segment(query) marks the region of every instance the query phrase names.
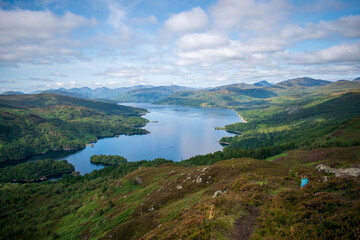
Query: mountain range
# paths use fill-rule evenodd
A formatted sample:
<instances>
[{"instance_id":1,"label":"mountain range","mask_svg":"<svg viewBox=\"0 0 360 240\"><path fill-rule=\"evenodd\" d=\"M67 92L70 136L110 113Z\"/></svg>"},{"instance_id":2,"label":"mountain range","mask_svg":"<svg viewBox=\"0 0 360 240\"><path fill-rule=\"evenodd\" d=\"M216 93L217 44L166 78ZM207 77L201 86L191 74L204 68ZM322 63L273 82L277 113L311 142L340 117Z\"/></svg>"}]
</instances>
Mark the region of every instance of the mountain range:
<instances>
[{"instance_id":1,"label":"mountain range","mask_svg":"<svg viewBox=\"0 0 360 240\"><path fill-rule=\"evenodd\" d=\"M165 86L140 85L129 87L124 87L112 89L104 87L92 89L88 87L65 89L66 88L52 89L32 92L32 94L43 93L51 93L66 96L87 99L118 102L155 102L168 103L172 102L174 98L179 98L184 99L200 95L203 97L210 93L218 93L221 95L228 95L223 99L233 100L232 93L242 97L241 100L246 100L246 98L251 98L264 99L278 96L283 92L287 93L297 91L301 92L304 88L320 87L328 85L335 86L341 81L341 85L347 85L351 87L354 83L359 81L360 78L357 78L352 81L342 80L334 82L306 77L301 77L287 80L274 84L267 81L260 81L253 84L243 83L237 83L228 85L224 85L212 88L203 89L180 86L175 85ZM23 92L15 91L10 91L0 94L1 95L7 95L24 94Z\"/></svg>"},{"instance_id":2,"label":"mountain range","mask_svg":"<svg viewBox=\"0 0 360 240\"><path fill-rule=\"evenodd\" d=\"M233 84L210 89L188 89L175 86L138 88L117 90L104 88L96 89L85 88L52 90L65 94L93 98L106 96L118 101L121 93L125 101L162 99L159 103L233 109L247 121L230 124L219 128L236 134L218 140L226 146L222 151L196 156L177 162L158 158L151 161L126 161L80 176L76 173L63 175L62 179L42 183L14 184L8 181L30 182L56 172L65 172L73 166L64 160L61 166L54 165L60 161L33 161L12 166L0 168L0 229L1 239L69 239L280 239L358 239L360 226L360 81L343 80L332 82L308 78L295 78L275 84L263 82L256 84ZM31 155L48 151L80 149L99 138L121 134L141 134L147 131L142 128L148 121L141 117L147 110L117 104L46 93L0 96L0 161L16 160ZM96 155L101 160L120 156ZM302 185L304 177L309 184Z\"/></svg>"}]
</instances>

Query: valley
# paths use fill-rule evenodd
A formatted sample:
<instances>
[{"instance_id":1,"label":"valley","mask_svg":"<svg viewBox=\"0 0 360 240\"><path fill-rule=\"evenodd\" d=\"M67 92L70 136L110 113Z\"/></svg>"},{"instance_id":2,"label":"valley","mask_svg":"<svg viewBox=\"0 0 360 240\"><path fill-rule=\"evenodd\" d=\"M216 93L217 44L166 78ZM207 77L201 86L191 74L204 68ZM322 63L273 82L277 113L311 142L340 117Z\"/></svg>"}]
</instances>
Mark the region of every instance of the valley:
<instances>
[{"instance_id":1,"label":"valley","mask_svg":"<svg viewBox=\"0 0 360 240\"><path fill-rule=\"evenodd\" d=\"M17 239L25 235L29 239L234 239L240 236L246 239L356 239L360 230L360 180L359 175L346 174L339 176L317 167L321 164L340 171L349 168L360 169L359 127L360 103L360 88L357 81L345 81L331 82L306 78L285 81L274 85L263 83L259 86L234 85L205 90L193 90L173 93L158 103L213 108L225 108L236 111L247 122L237 122L216 126L242 134L233 134L217 139L228 144L225 148L189 157L181 161L165 158L150 158L132 161L117 157L100 157L99 161L117 164L76 176L67 173L60 180L37 183L16 184L7 182L0 183L1 235L5 239ZM86 117L79 107L74 106L75 99L58 95L40 95L45 101L37 102L31 94L32 101L26 103L19 99L17 103L1 100L3 129L8 129L6 120L9 114L20 116L25 120L42 118L31 126L48 121L56 126L53 119L64 121L61 126L82 122L92 122L94 118L104 120L103 130L110 135L121 133L143 133L146 120L139 117L147 111L141 108L119 107L103 102L91 102L92 112ZM121 132L110 123L117 120L127 126ZM85 108L90 108L88 100L75 100ZM305 176L309 183L301 189L300 182ZM86 135L78 135L79 141L89 141ZM63 100L61 110L53 102ZM151 120L153 125L161 125L162 121ZM19 95L11 95L1 98L14 98ZM131 137L145 137L150 134ZM74 113L73 106L77 111L78 116ZM5 134L1 136L16 136Z\"/></svg>"}]
</instances>

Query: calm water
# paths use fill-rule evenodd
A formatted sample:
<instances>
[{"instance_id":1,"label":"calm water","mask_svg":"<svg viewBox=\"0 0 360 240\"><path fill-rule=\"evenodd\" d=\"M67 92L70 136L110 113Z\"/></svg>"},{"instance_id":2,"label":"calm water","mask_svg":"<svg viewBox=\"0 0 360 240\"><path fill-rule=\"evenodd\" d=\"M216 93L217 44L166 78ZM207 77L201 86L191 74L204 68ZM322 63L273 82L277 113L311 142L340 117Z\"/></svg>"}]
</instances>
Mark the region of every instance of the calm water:
<instances>
[{"instance_id":1,"label":"calm water","mask_svg":"<svg viewBox=\"0 0 360 240\"><path fill-rule=\"evenodd\" d=\"M155 105L143 103L126 104L126 105L146 108L149 112L144 117L152 122L148 123L145 127L151 134L128 136L122 135L118 137L107 138L99 140L93 147L89 146L82 150L77 152L68 154L60 153L53 153L36 156L28 160L35 160L48 158L59 159L66 159L75 166L76 171L80 171L81 175L103 167L103 166L90 163L90 156L101 154L110 155L121 155L128 159L128 161L149 160L156 158L164 158L176 161L184 160L196 155L209 153L221 150L223 148L218 142L222 137L234 135L222 130L215 130L214 127L222 127L228 124L241 121L234 111L223 109L216 109L196 108L179 106L159 105Z\"/></svg>"}]
</instances>

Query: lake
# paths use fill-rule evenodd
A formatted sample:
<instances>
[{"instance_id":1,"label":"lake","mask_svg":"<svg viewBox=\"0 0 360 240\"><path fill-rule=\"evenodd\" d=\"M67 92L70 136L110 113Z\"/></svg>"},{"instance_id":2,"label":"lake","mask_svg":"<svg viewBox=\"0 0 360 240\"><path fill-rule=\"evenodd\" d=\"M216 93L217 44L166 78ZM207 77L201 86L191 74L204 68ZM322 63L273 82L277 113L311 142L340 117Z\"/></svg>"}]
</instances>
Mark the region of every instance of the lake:
<instances>
[{"instance_id":1,"label":"lake","mask_svg":"<svg viewBox=\"0 0 360 240\"><path fill-rule=\"evenodd\" d=\"M235 112L227 109L217 109L199 108L168 105L155 105L147 103L126 103L125 105L144 108L150 112L143 116L150 121L144 128L150 132L149 134L128 136L124 135L117 137L106 138L98 140L93 146L88 146L84 149L76 152L68 153L52 153L35 156L29 159L30 161L49 158L56 159L66 159L75 166L75 170L80 172L82 175L97 169L103 168L104 166L90 163L90 156L102 154L109 155L120 155L128 159L128 161L148 160L152 160L156 158L164 158L175 161L181 161L200 154L206 154L221 150L223 148L218 142L222 137L235 135L222 130L215 130L215 127L222 127L228 124L242 121Z\"/></svg>"}]
</instances>

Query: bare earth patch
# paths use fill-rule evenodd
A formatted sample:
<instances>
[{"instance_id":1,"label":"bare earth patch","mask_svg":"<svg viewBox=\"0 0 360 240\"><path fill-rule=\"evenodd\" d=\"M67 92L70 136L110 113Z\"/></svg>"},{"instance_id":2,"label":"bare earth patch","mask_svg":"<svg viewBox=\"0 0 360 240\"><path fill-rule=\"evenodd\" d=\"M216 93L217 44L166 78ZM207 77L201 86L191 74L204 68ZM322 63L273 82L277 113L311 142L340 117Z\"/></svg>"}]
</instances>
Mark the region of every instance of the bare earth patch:
<instances>
[{"instance_id":1,"label":"bare earth patch","mask_svg":"<svg viewBox=\"0 0 360 240\"><path fill-rule=\"evenodd\" d=\"M250 207L248 211L248 215L243 216L236 220L234 224L234 227L232 233L232 239L237 240L246 240L250 238L251 234L253 231L258 222L256 218L259 216L259 209L258 209L254 207Z\"/></svg>"}]
</instances>

